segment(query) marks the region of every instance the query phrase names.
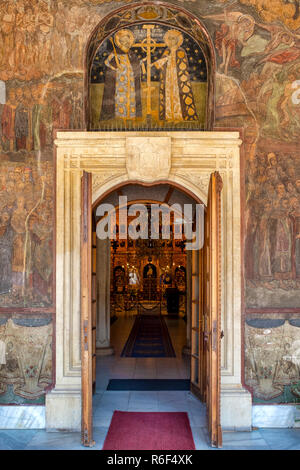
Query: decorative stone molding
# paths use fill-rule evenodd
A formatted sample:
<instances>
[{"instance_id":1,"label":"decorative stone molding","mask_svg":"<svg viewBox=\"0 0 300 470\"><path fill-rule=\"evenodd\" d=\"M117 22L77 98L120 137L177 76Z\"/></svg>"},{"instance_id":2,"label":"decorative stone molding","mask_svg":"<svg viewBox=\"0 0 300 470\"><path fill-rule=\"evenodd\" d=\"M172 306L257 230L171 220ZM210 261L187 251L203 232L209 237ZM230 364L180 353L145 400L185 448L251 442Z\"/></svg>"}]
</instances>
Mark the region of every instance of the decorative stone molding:
<instances>
[{"instance_id":1,"label":"decorative stone molding","mask_svg":"<svg viewBox=\"0 0 300 470\"><path fill-rule=\"evenodd\" d=\"M210 179L210 175L206 173L202 174L204 175L198 174L194 175L193 173L188 172L178 171L176 174L180 177L187 180L191 182L200 188L206 195L208 192L209 183Z\"/></svg>"},{"instance_id":2,"label":"decorative stone molding","mask_svg":"<svg viewBox=\"0 0 300 470\"><path fill-rule=\"evenodd\" d=\"M108 181L113 178L110 172L96 172L98 173L93 173L92 184L92 189L93 193L100 188L103 184L103 183ZM120 176L125 175L121 173L117 176Z\"/></svg>"},{"instance_id":3,"label":"decorative stone molding","mask_svg":"<svg viewBox=\"0 0 300 470\"><path fill-rule=\"evenodd\" d=\"M171 137L126 137L126 166L128 177L133 180L139 180L143 182L153 182L159 179L166 179L168 178L171 166Z\"/></svg>"},{"instance_id":4,"label":"decorative stone molding","mask_svg":"<svg viewBox=\"0 0 300 470\"><path fill-rule=\"evenodd\" d=\"M80 354L80 190L81 173L85 170L93 173L93 203L115 187L129 182L156 183L163 181L183 187L206 204L209 178L212 171L219 170L223 180L222 201L222 294L221 316L224 335L221 345L222 389L221 398L223 427L233 429L249 429L251 421L251 395L241 386L241 258L240 235L240 158L239 147L241 143L238 132L58 132L55 142L57 151L56 216L56 388L46 396L46 429L62 428L80 430L80 399L81 377ZM62 411L56 419L55 402ZM242 410L240 416L236 404Z\"/></svg>"}]
</instances>

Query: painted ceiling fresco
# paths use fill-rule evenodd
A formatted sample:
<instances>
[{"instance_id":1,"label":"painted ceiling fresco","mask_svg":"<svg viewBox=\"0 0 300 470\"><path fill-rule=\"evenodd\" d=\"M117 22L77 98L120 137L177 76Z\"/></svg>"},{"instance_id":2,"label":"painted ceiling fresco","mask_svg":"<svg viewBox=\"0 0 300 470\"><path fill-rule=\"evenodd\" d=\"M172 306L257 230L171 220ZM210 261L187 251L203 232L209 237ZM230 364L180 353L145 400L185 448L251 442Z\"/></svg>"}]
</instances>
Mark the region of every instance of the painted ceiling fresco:
<instances>
[{"instance_id":1,"label":"painted ceiling fresco","mask_svg":"<svg viewBox=\"0 0 300 470\"><path fill-rule=\"evenodd\" d=\"M215 106L215 127L244 129L245 186L242 191L245 233L243 241L245 304L247 319L259 310L259 318L264 319L271 312L286 324L280 326L268 325L272 338L291 334L293 345L299 336L299 327L290 324L286 310L299 317L300 301L300 153L299 149L300 123L299 81L300 77L300 24L298 0L196 0L172 1L167 4L188 9L205 25L213 42L217 61ZM15 316L22 315L20 308L37 318L54 308L53 276L54 272L53 238L54 198L53 136L56 129L84 129L84 95L85 51L90 35L98 23L114 9L131 5L132 1L80 0L0 0L0 7L0 176L0 315L6 325L1 331L2 341L22 345L20 331L7 321L6 310L13 309ZM246 380L256 400L287 402L295 398L288 384L295 390L299 368L294 363L281 379L274 372L275 364L288 356L284 347L278 349L278 358L273 360L264 341L255 357L256 364L271 369L273 383L265 394L258 381L270 379L257 378L252 369L246 372ZM112 39L116 48L115 30L103 45L95 64L96 78L91 74L91 89L104 89L95 93L94 121L97 128L103 105L100 96L104 91L106 74L109 69L105 61L113 66L115 55ZM202 115L195 85L201 87L205 81L199 74L204 64L195 65L202 58L200 48L196 54L194 41L184 34L181 46L184 52L183 62L187 68L197 114ZM0 372L1 386L7 395L3 401L28 400L23 393L24 379L17 378L21 386L13 387L13 381L18 372L7 372L7 365L2 364ZM151 120L158 125L159 101L159 87L163 82L160 68L151 67L151 87L155 88L151 103ZM251 359L252 350L263 335L249 324L245 333L247 365ZM141 79L141 120L147 110L146 96L147 77L141 64L138 69ZM45 345L49 334L44 328L23 324L24 334L41 335ZM33 346L24 358L23 368L38 367ZM119 29L127 29L134 35L134 42L143 40L142 27L127 26L125 22ZM169 46L161 46L151 52L151 63L162 59ZM147 67L144 50L132 45L129 52ZM166 29L180 29L174 26L154 28L158 43L164 42ZM148 23L155 26L155 6L145 6L143 11L150 19ZM280 395L273 396L272 387L277 387L277 380L281 380ZM37 373L34 387L40 387L42 375ZM112 120L104 118L101 123L116 122L115 115ZM255 333L257 339L249 345L250 340ZM121 94L112 103L120 102ZM192 119L184 125L194 125Z\"/></svg>"}]
</instances>

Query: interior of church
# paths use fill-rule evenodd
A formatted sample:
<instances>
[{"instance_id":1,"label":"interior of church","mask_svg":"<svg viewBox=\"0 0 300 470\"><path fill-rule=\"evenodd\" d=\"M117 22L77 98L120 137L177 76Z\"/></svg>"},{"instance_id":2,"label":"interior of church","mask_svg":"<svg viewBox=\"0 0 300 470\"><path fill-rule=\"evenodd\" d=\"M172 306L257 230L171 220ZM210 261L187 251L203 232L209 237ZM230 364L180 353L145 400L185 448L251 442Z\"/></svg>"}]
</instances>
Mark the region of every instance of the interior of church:
<instances>
[{"instance_id":1,"label":"interior of church","mask_svg":"<svg viewBox=\"0 0 300 470\"><path fill-rule=\"evenodd\" d=\"M98 292L95 308L98 318L96 325L96 343L97 361L106 365L104 356L114 354L115 360L106 363L111 364L111 380L115 376L117 368L123 378L139 378L157 377L163 379L166 375L173 378L189 378L190 371L188 355L183 358L182 364L177 363L183 351L189 348L187 333L187 310L191 308L191 285L187 286L191 279L187 274L191 260L185 249L185 239L179 214L169 208L176 203L180 209L186 203L194 203L193 199L174 186L164 184L148 187L132 184L123 186L110 193L101 203L107 204L117 201L120 196L126 197L127 207L118 207L116 214L115 239L109 242L105 240L96 240L95 251L96 265L95 276ZM134 203L137 210L143 204L147 211L146 217L137 229L144 232L144 238L132 239L128 234L128 228L135 217L131 214ZM156 232L151 225L151 211L154 205L164 204L165 212L158 215ZM153 370L149 366L142 371L138 364L143 361L128 360L124 368L123 358L152 358L144 364L154 363ZM106 217L97 215L97 205L94 212L96 231L98 222ZM105 376L96 364L101 385ZM126 228L122 219L122 209L126 211ZM109 319L102 305L108 305ZM111 332L111 337L104 337L104 331ZM168 364L167 370L161 370L164 362ZM156 358L168 358L167 361L153 360ZM168 222L164 223L163 216L168 217ZM97 271L97 260L101 267ZM110 323L110 328L106 327L105 322ZM176 355L174 348L179 350ZM170 232L169 238L166 230Z\"/></svg>"}]
</instances>

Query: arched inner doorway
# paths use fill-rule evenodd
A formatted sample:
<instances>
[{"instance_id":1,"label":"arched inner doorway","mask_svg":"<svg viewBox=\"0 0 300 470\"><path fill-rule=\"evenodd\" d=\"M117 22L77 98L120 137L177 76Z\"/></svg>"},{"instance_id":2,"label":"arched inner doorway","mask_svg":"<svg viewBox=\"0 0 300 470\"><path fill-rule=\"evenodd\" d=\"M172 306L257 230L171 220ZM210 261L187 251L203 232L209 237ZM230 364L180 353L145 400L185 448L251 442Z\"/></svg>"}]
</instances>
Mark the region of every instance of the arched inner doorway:
<instances>
[{"instance_id":1,"label":"arched inner doorway","mask_svg":"<svg viewBox=\"0 0 300 470\"><path fill-rule=\"evenodd\" d=\"M92 235L91 213L89 209L91 202L91 175L85 172L82 177L81 264L81 322L83 330L81 343L82 363L82 443L87 446L92 445L92 390L96 392L97 326L100 338L106 333L106 347L98 352L111 352L110 341L110 309L113 305L107 298L112 291L114 313L125 314L127 301L136 320L120 355L138 359L131 365L137 367L136 361L146 358L160 359L155 368L162 364L161 357L177 357L163 316L173 312L179 318L179 306L174 306L175 300L183 297L183 314L189 321L186 350L191 346L190 357L191 376L187 389L206 402L210 437L212 446L220 446L222 441L220 418L220 332L221 318L220 314L221 296L220 284L221 268L221 201L222 179L217 171L210 178L207 212L190 197L167 185L152 186L154 201L151 196L151 189L137 186L127 185L119 190L116 194L111 194L96 207ZM107 288L110 262L115 259L117 246L124 248L123 259L134 256L136 266L126 263L113 266L112 290ZM132 389L127 380L124 388L124 379L109 381L107 389L114 389L111 382L118 383L117 389L128 391ZM150 391L155 381L154 390L164 390L160 385L170 381L158 378L151 381ZM144 364L141 384L143 391L148 390L149 384ZM187 303L185 296L187 289L185 277L187 266L190 270L189 283L190 296ZM169 259L179 259L177 247L181 249L181 264L171 263ZM175 276L174 288L162 288L165 282L172 286L171 277ZM193 252L188 262L184 255L185 249ZM164 196L161 207L157 204L159 192ZM131 288L133 284L137 285L142 276L142 286L138 289ZM161 271L161 288L157 284L157 274ZM175 361L166 366L170 372L176 365ZM167 309L163 311L163 299L167 296ZM170 206L168 200L173 197L178 201ZM153 377L154 367L150 365L148 371ZM130 273L135 275L135 282L131 282ZM130 383L134 382L134 391L138 381L134 378ZM112 369L108 370L108 380L113 373ZM117 204L115 199L118 194L121 203ZM138 196L141 190L144 195L142 199ZM124 376L124 369L122 365L120 374ZM128 230L128 236L120 236ZM174 389L169 383L168 391Z\"/></svg>"},{"instance_id":2,"label":"arched inner doorway","mask_svg":"<svg viewBox=\"0 0 300 470\"><path fill-rule=\"evenodd\" d=\"M183 342L177 354L181 355L183 347L185 353L190 353L191 287L191 251L185 249L187 240L184 233L183 216L189 209L195 225L196 213L196 204L202 203L199 199L170 184L163 183L149 186L138 184L126 184L112 191L94 205L94 230L107 224L108 213L112 218L112 213L107 211L115 211L116 225L111 241L101 240L95 235L96 242L94 246L96 263L97 307L97 326L96 343L98 355L110 355L116 347L110 339L110 324L119 318L113 329L117 330L118 325L131 324L134 317L141 314L162 315L166 318L181 319L177 321ZM144 222L144 227L138 226L138 239L134 239L128 232L128 228L140 213L139 209L148 211L138 225ZM168 353L160 349L152 354L143 343L137 357L168 357ZM128 343L129 352L117 347L117 355L134 357ZM181 377L180 370L173 374L177 379ZM160 219L154 219L158 214L156 210L160 210ZM184 374L189 377L189 370ZM122 209L126 211L125 218Z\"/></svg>"}]
</instances>

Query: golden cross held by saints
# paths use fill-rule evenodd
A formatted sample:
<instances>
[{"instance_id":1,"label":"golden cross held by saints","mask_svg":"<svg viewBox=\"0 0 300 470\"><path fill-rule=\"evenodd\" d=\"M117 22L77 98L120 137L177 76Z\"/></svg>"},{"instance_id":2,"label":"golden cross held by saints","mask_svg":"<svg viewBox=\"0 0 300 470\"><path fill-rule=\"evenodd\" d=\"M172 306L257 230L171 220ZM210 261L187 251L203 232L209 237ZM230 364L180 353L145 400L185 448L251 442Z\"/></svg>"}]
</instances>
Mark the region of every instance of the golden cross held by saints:
<instances>
[{"instance_id":1,"label":"golden cross held by saints","mask_svg":"<svg viewBox=\"0 0 300 470\"><path fill-rule=\"evenodd\" d=\"M147 64L147 89L146 87L147 95L147 119L151 119L151 94L153 87L151 87L151 66L152 68L151 59L151 53L158 47L167 47L167 43L157 43L151 36L151 31L156 25L151 25L145 24L147 25L143 25L143 29L146 29L147 34L145 39L139 43L134 43L132 47L140 47L148 53L146 58Z\"/></svg>"}]
</instances>

